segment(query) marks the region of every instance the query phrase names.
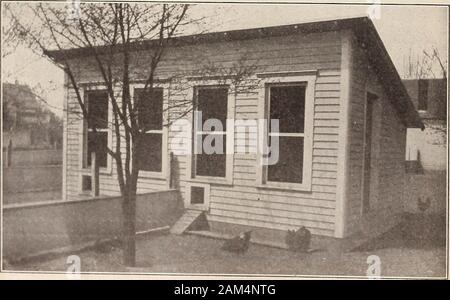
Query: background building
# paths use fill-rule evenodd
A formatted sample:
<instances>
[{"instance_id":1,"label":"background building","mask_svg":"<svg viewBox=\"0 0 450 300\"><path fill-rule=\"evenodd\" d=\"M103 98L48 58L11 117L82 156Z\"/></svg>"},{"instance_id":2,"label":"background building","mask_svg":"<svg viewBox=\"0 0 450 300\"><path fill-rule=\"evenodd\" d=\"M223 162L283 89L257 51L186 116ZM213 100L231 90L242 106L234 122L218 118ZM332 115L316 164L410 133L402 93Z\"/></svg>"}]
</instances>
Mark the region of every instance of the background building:
<instances>
[{"instance_id":1,"label":"background building","mask_svg":"<svg viewBox=\"0 0 450 300\"><path fill-rule=\"evenodd\" d=\"M407 132L407 142L406 157L408 172L407 177L405 211L417 212L419 200L431 202L427 211L435 213L445 213L446 199L447 135L447 126L446 122L447 116L447 79L417 79L415 80L402 80L414 105L419 112L425 126L424 130L413 128L409 128Z\"/></svg>"}]
</instances>

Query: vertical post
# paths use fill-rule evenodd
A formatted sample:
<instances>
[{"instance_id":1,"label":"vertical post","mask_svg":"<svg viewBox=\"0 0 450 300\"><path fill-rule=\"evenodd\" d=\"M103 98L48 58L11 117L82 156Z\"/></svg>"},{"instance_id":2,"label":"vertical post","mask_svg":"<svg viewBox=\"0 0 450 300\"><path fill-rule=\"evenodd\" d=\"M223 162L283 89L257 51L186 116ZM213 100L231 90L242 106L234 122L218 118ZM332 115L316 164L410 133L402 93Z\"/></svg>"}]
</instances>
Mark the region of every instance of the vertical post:
<instances>
[{"instance_id":1,"label":"vertical post","mask_svg":"<svg viewBox=\"0 0 450 300\"><path fill-rule=\"evenodd\" d=\"M6 166L9 167L12 165L12 139L10 139L8 144L7 153L7 161Z\"/></svg>"},{"instance_id":2,"label":"vertical post","mask_svg":"<svg viewBox=\"0 0 450 300\"><path fill-rule=\"evenodd\" d=\"M92 196L96 197L99 196L99 166L96 157L96 153L94 150L91 154L91 178L92 192Z\"/></svg>"},{"instance_id":3,"label":"vertical post","mask_svg":"<svg viewBox=\"0 0 450 300\"><path fill-rule=\"evenodd\" d=\"M166 184L168 189L169 189L173 188L172 168L173 162L173 152L169 152L168 166L166 178Z\"/></svg>"},{"instance_id":4,"label":"vertical post","mask_svg":"<svg viewBox=\"0 0 450 300\"><path fill-rule=\"evenodd\" d=\"M3 156L2 167L7 168L9 164L8 159L8 151L7 147L3 147L2 150Z\"/></svg>"}]
</instances>

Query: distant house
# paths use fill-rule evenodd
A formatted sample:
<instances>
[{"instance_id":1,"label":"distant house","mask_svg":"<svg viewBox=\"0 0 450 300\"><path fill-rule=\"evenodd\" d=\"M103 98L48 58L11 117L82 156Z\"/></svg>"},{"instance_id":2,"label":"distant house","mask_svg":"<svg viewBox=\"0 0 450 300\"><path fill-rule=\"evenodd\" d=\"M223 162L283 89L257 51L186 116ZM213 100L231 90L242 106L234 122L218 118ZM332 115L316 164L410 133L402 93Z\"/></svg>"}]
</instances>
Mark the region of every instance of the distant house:
<instances>
[{"instance_id":1,"label":"distant house","mask_svg":"<svg viewBox=\"0 0 450 300\"><path fill-rule=\"evenodd\" d=\"M447 165L446 158L447 151L446 148L446 131L447 109L447 79L421 79L417 80L402 80L412 101L425 125L425 130L412 129L408 129L406 160L413 160L419 156L421 166L427 170L445 170Z\"/></svg>"},{"instance_id":2,"label":"distant house","mask_svg":"<svg viewBox=\"0 0 450 300\"><path fill-rule=\"evenodd\" d=\"M148 155L144 159L138 187L139 193L167 188L167 170L174 168L185 209L204 210L212 231L232 231L234 227L253 228L255 232L266 232L273 236L285 230L305 226L316 236L344 238L375 230L382 231L394 225L402 212L405 172L406 128L422 128L423 124L372 22L367 18L347 19L177 37L166 54L156 75L160 80L159 91L152 98L153 115L151 120L158 120L154 130L149 133ZM177 102L190 98L196 110L212 119L227 120L228 130L215 133L223 135L228 150L226 155L180 154L174 141L182 127L162 125L167 118L178 113ZM76 199L83 190L85 181L90 175L89 152L93 142L112 143L112 129L106 126L94 133L74 115L66 112L65 159L65 192L67 199ZM87 103L95 103L96 113L108 120L111 112L105 87L86 48L49 52L57 61L68 56L77 66L77 77ZM201 71L193 58L200 52L216 65L225 67L234 65L244 52L256 67L251 77L258 82L257 86L243 92L227 93L234 85L219 74L197 76ZM100 189L102 194L111 195L119 193L114 162L104 153L98 158L101 166ZM143 78L139 77L149 60L148 48L153 44L149 41L136 47L131 68L133 75L132 93L138 97ZM253 139L248 134L240 135L237 125L229 121L255 120L280 119L279 131L274 131L266 126L256 127L263 139ZM264 164L265 158L260 152L239 152L239 143L264 147L264 141L279 138L279 158L275 164ZM171 91L178 83L169 81L181 68L186 75L184 79L192 84L184 98L172 96ZM184 142L189 143L205 133L192 127ZM67 107L77 107L74 89L68 88ZM175 167L169 164L169 152L174 152ZM184 118L189 124L193 123L194 114L190 113ZM176 107L167 113L163 113L167 107Z\"/></svg>"},{"instance_id":3,"label":"distant house","mask_svg":"<svg viewBox=\"0 0 450 300\"><path fill-rule=\"evenodd\" d=\"M404 207L409 211L417 211L417 205L419 197L423 201L430 199L431 205L427 211L435 213L444 213L446 208L446 180L447 158L447 79L418 79L416 80L404 80L403 82L413 103L422 119L425 126L424 130L409 128L407 132L406 157L408 170L407 183L405 193L408 199Z\"/></svg>"},{"instance_id":4,"label":"distant house","mask_svg":"<svg viewBox=\"0 0 450 300\"><path fill-rule=\"evenodd\" d=\"M52 112L44 109L30 87L24 84L21 84L17 83L3 83L3 145L5 146L12 142L13 148L26 148L47 147L51 146L51 139L47 131L47 126L50 122L52 118Z\"/></svg>"}]
</instances>

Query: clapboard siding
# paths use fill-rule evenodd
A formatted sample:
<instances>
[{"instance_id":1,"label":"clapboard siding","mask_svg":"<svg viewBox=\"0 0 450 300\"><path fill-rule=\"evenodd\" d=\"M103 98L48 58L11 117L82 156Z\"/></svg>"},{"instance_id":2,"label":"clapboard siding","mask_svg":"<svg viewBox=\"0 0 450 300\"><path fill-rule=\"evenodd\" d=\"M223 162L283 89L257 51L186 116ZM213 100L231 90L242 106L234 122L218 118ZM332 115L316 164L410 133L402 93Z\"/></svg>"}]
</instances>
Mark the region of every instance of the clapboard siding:
<instances>
[{"instance_id":1,"label":"clapboard siding","mask_svg":"<svg viewBox=\"0 0 450 300\"><path fill-rule=\"evenodd\" d=\"M333 236L334 230L336 191L338 182L337 165L337 158L339 146L340 102L341 80L340 76L341 56L340 32L331 32L240 41L225 42L169 48L156 72L156 76L163 78L179 74L196 75L200 73L204 64L212 64L225 68L233 67L239 59L245 65L256 66L256 72L267 72L319 70L315 87L313 128L312 171L311 191L306 192L263 188L256 187L257 162L256 151L256 136L246 133L241 135L235 129L235 151L242 150L237 146L243 143L247 152L234 154L232 185L223 185L211 184L210 210L208 216L210 220L285 230L303 225L309 227L314 234ZM79 194L79 135L80 122L74 115L68 115L67 164L67 192L69 196ZM183 129L170 125L168 134L169 144L168 150L175 153L173 172L182 196L184 197L187 174L187 157L181 152L187 140L183 137ZM258 91L245 88L236 94L235 120L257 120L260 103ZM185 113L191 106L187 103L183 104L189 89L184 89L174 84L170 92L169 107L169 119L175 120ZM102 82L91 57L80 60L76 60L76 77L81 82ZM149 64L149 53L142 52L132 55L132 79L141 79ZM101 174L100 179L101 194L115 194L119 193L114 162L111 174ZM155 179L140 177L139 182L139 191L149 191L167 188L165 179ZM78 109L74 92L70 90L68 94L68 104L71 109ZM180 144L172 143L176 137Z\"/></svg>"},{"instance_id":2,"label":"clapboard siding","mask_svg":"<svg viewBox=\"0 0 450 300\"><path fill-rule=\"evenodd\" d=\"M404 180L404 166L406 131L395 110L378 80L377 76L368 66L367 58L361 49L354 45L353 52L353 62L351 71L350 90L350 121L351 127L349 137L349 180L347 185L346 226L348 236L360 230L361 222L370 220L373 225L381 225L384 220L401 211L402 195ZM370 91L379 97L374 104L373 114L371 167L370 200L370 213L366 216L362 216L362 184L363 176L365 109L366 93Z\"/></svg>"},{"instance_id":3,"label":"clapboard siding","mask_svg":"<svg viewBox=\"0 0 450 300\"><path fill-rule=\"evenodd\" d=\"M365 55L353 44L350 85L350 128L348 140L350 149L349 148L348 170L349 168L348 178L346 203L347 215L345 222L346 234L351 235L359 230L359 222L361 214L362 189L363 167L364 119L366 84L366 71L367 65Z\"/></svg>"}]
</instances>

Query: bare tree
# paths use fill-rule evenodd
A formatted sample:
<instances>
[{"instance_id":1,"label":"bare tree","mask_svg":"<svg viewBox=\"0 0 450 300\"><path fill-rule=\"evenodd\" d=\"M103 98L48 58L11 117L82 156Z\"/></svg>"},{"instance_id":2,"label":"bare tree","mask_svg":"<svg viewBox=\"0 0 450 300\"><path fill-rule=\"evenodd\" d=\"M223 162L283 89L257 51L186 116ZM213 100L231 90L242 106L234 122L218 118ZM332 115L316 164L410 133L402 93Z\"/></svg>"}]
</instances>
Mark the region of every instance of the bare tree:
<instances>
[{"instance_id":1,"label":"bare tree","mask_svg":"<svg viewBox=\"0 0 450 300\"><path fill-rule=\"evenodd\" d=\"M408 55L404 60L404 66L403 79L417 79L438 78L447 79L447 61L440 54L436 47L432 46L431 50L423 50L420 55L414 55L411 49Z\"/></svg>"},{"instance_id":2,"label":"bare tree","mask_svg":"<svg viewBox=\"0 0 450 300\"><path fill-rule=\"evenodd\" d=\"M89 56L107 91L112 109L113 118L110 125L115 136L115 143L113 147L103 146L105 151L115 160L118 182L123 199L124 225L124 264L131 266L135 265L136 200L137 186L140 168L139 154L143 146L143 137L148 128L138 118L142 103L138 98L131 99L130 85L133 81L132 66L139 64L136 48L146 53L150 59L149 63L142 67L145 72L139 75L144 85L143 92L152 94L158 80L156 72L173 38L183 32L183 28L198 21L188 17L189 6L184 4L115 3L103 4L80 4L77 18L67 18L67 6L38 3L26 5L39 25L29 26L13 8L7 8L19 34L33 49L63 68L68 79L70 88L74 91L79 109L66 112L70 114L77 114L91 125L95 133L98 122L95 116L90 115L83 98L78 78L77 62L63 50L71 48L82 48ZM205 65L203 74L221 74L221 78L230 76L235 86L240 86L253 73L254 67L239 62L230 68L222 68L213 64L207 64L204 59L199 59ZM192 98L178 101L167 109L172 109L176 106L183 107L184 111L178 118L187 114L192 108ZM186 77L185 73L181 72L170 77L173 81ZM58 49L60 56L57 60L49 49ZM152 40L151 47L138 47L147 40ZM189 87L179 86L177 92L181 93ZM241 59L247 60L244 54Z\"/></svg>"}]
</instances>

